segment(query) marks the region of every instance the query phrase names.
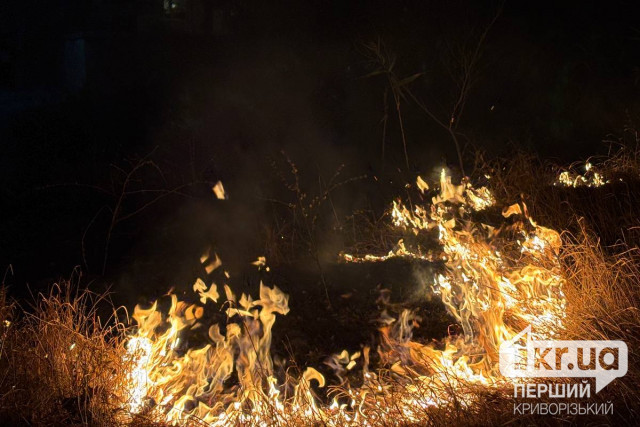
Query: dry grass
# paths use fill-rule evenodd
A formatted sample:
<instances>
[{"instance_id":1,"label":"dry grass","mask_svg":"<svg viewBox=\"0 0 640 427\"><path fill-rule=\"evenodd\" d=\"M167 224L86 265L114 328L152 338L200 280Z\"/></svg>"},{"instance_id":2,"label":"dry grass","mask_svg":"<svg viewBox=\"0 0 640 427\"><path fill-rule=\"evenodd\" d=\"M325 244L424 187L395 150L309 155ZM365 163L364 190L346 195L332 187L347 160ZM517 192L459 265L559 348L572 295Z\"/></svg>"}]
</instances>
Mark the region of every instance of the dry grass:
<instances>
[{"instance_id":1,"label":"dry grass","mask_svg":"<svg viewBox=\"0 0 640 427\"><path fill-rule=\"evenodd\" d=\"M616 410L636 419L640 417L640 252L637 247L631 248L618 246L614 255L606 254L593 234L586 230L584 224L578 234L565 233L564 238L565 243L562 258L567 285L565 291L567 302L567 318L566 333L567 339L598 340L623 340L627 345L629 350L628 373L618 380L596 396L604 401L609 400L614 401Z\"/></svg>"},{"instance_id":2,"label":"dry grass","mask_svg":"<svg viewBox=\"0 0 640 427\"><path fill-rule=\"evenodd\" d=\"M120 404L117 396L122 394L124 382L121 352L124 335L123 325L112 319L103 324L97 314L99 305L108 305L103 296L98 296L88 291L76 291L70 281L60 285L54 285L49 294L36 296L34 305L26 310L6 300L6 292L3 288L0 310L2 337L0 360L2 375L0 382L0 418L18 424L43 425L96 425L117 424Z\"/></svg>"}]
</instances>

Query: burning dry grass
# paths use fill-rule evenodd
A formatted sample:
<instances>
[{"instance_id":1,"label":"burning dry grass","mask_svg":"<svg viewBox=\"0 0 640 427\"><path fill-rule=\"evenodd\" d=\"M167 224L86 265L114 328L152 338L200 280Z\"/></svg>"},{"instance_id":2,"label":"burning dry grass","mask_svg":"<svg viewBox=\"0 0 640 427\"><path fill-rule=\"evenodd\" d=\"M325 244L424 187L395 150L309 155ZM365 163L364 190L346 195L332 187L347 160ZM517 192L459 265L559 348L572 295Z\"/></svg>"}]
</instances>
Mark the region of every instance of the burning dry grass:
<instances>
[{"instance_id":1,"label":"burning dry grass","mask_svg":"<svg viewBox=\"0 0 640 427\"><path fill-rule=\"evenodd\" d=\"M474 180L482 181L489 177L488 184L499 203L512 203L522 197L526 200L531 214L538 222L556 230L570 231L579 234L584 228L596 237L607 252L623 252L626 246L631 247L640 245L640 140L634 132L634 144L622 147L609 156L593 158L564 167L521 151L508 158L501 158L485 161L481 154L477 154ZM564 183L559 179L564 172L571 178ZM600 184L593 185L595 175ZM586 185L580 180L586 176ZM577 183L571 186L568 182Z\"/></svg>"},{"instance_id":2,"label":"burning dry grass","mask_svg":"<svg viewBox=\"0 0 640 427\"><path fill-rule=\"evenodd\" d=\"M477 374L487 359L454 359L451 344L465 345L454 340L437 348L411 340L412 315L408 312L383 331L380 352L381 365L370 371L367 363L362 363L362 382L354 385L346 381L323 388L324 378L312 368L276 380L269 353L271 328L276 312L284 314L289 309L276 288L261 288L260 299L227 295L237 320L209 334L214 345L171 355L177 343L170 328L184 328L183 321L198 317L194 307L175 303L172 310L180 315L173 318L159 317L152 311L137 310L138 331L119 321L115 315L102 323L97 310L110 306L107 299L67 284L55 285L49 294L36 296L34 305L24 309L7 299L6 290L0 291L0 369L0 419L36 425L69 424L113 425L161 425L173 422L192 424L345 425L476 425L578 422L579 418L524 417L513 414L512 385ZM566 305L558 337L569 339L618 339L627 342L630 360L628 373L593 398L614 402L614 414L592 420L597 423L636 420L640 413L640 252L626 243L603 247L600 240L634 236L627 231L638 225L634 210L640 208L630 191L621 206L603 206L602 198L617 203L620 187L582 188L553 187L553 177L558 171L530 157L520 156L512 163L496 162L483 168L498 202L507 205L520 199L522 191L533 214L545 226L565 230L557 263ZM441 230L453 250L466 243L481 251L485 247L466 230L453 232L442 221ZM629 161L610 162L604 176L613 176L623 163L628 186L635 173ZM158 366L155 371L136 372L135 367L141 353ZM189 380L194 360L212 371L203 378ZM133 386L141 378L152 383L154 388ZM545 231L532 223L534 236ZM181 395L198 395L199 399L179 399ZM470 321L461 310L456 312L463 321ZM368 360L370 350L366 347L361 358ZM481 284L486 270L478 269ZM180 377L173 375L176 370L187 373ZM153 350L144 343L159 343ZM476 332L482 325L472 325ZM484 337L491 338L491 330Z\"/></svg>"}]
</instances>

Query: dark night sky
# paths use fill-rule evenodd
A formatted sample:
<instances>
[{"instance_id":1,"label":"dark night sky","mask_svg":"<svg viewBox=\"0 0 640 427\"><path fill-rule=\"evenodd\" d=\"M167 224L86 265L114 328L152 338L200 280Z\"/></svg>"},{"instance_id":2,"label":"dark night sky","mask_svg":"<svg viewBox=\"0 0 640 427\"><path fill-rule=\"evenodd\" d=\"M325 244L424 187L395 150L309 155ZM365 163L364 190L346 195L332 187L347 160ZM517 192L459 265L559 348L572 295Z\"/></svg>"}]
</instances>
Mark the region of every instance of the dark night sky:
<instances>
[{"instance_id":1,"label":"dark night sky","mask_svg":"<svg viewBox=\"0 0 640 427\"><path fill-rule=\"evenodd\" d=\"M110 165L151 152L170 179L222 179L242 199L259 198L269 192L270 159L284 149L300 166L329 174L342 162L351 173L383 173L381 154L384 78L360 78L373 71L361 53L363 43L381 39L397 58L395 70L401 77L422 73L410 88L440 117L445 118L456 91L451 79L452 49L472 45L498 6L499 2L457 1L299 1L271 2L242 0L177 2L172 14L165 13L162 1L87 0L5 1L0 10L0 169L1 189L0 266L13 265L17 282L47 280L66 274L81 261L79 240L91 219L105 202L101 195L79 187L58 186L72 182L108 188L113 173ZM602 139L637 124L640 112L640 27L637 1L508 1L488 36L460 128L466 143L502 156L517 147L566 162L607 150ZM404 115L412 173L429 171L437 165L456 163L455 151L446 133L412 105L405 106ZM130 229L145 229L137 223L122 231L113 261L114 271L134 255L136 246L154 246L156 230L181 210L186 216L196 208L174 201L156 211L163 220L140 219L149 229L136 234ZM390 118L386 143L385 174L405 165L396 122ZM182 252L199 251L186 237ZM210 219L195 221L196 227L211 228ZM182 225L171 233L179 234L186 229Z\"/></svg>"}]
</instances>

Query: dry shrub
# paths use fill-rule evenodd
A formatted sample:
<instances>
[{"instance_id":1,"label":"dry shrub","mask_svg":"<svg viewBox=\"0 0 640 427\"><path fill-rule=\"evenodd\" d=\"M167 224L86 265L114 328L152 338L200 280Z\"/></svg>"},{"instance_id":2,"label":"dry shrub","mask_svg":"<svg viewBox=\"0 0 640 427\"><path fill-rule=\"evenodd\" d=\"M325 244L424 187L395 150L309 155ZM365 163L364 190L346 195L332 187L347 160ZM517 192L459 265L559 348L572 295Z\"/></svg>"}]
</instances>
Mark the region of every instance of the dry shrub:
<instances>
[{"instance_id":1,"label":"dry shrub","mask_svg":"<svg viewBox=\"0 0 640 427\"><path fill-rule=\"evenodd\" d=\"M35 425L86 424L95 425L118 424L119 410L125 377L122 354L123 325L113 318L102 323L97 313L98 305L106 303L104 296L99 296L87 291L76 291L69 281L59 285L54 285L48 295L37 295L34 305L27 311L7 301L5 289L1 291L2 341L0 364L3 374L0 384L0 418L14 423Z\"/></svg>"},{"instance_id":2,"label":"dry shrub","mask_svg":"<svg viewBox=\"0 0 640 427\"><path fill-rule=\"evenodd\" d=\"M386 255L391 247L392 248L404 234L390 224L388 213L384 213L378 216L373 210L359 210L350 215L346 220L346 252L358 256L363 256L367 254L382 255Z\"/></svg>"}]
</instances>

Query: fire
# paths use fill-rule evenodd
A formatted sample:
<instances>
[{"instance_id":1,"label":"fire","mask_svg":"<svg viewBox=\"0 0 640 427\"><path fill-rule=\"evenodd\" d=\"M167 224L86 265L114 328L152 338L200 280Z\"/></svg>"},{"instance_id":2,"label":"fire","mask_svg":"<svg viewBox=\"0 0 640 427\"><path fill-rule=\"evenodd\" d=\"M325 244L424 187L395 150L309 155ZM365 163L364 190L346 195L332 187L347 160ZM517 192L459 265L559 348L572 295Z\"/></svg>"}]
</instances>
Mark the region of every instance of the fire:
<instances>
[{"instance_id":1,"label":"fire","mask_svg":"<svg viewBox=\"0 0 640 427\"><path fill-rule=\"evenodd\" d=\"M586 162L584 166L585 171L584 175L573 172L569 170L562 171L559 175L554 185L558 185L566 187L600 187L611 182L607 179L601 173L597 171L590 162Z\"/></svg>"},{"instance_id":2,"label":"fire","mask_svg":"<svg viewBox=\"0 0 640 427\"><path fill-rule=\"evenodd\" d=\"M138 327L127 343L129 365L127 411L176 425L202 423L209 425L254 424L278 424L375 425L392 423L400 416L408 422L421 422L429 408L451 405L454 401L463 406L472 405L474 397L470 387L496 388L509 383L498 371L498 347L529 323L540 337L551 337L562 328L565 304L557 257L561 242L558 233L538 225L529 217L524 203L515 204L498 213L502 223L493 226L471 221L476 212L494 208L495 200L487 188L474 189L468 181L455 186L443 170L439 191L428 206L415 205L410 209L400 200L392 202L391 218L395 226L417 235L432 230L437 231L440 254L428 254L412 251L401 241L385 256L341 256L348 262L372 262L398 256L444 261L444 270L434 278L433 288L463 331L436 344L424 344L413 340L413 327L420 321L412 311L406 310L396 319L383 312L381 332L382 343L377 350L383 365L389 369L375 373L369 369L370 347L352 354L342 351L329 357L327 363L343 381L330 404L324 404L314 395L314 387L325 388L325 377L311 366L297 377L276 378L270 352L275 316L289 313L288 296L276 287L260 286L258 300L244 294L237 298L228 285L224 285L226 321L206 325L205 310L220 299L217 285L197 280L193 287L200 303L188 304L173 295L165 315L156 302L148 308L136 306L133 317ZM362 368L362 384L352 388L343 376L357 365ZM201 344L190 346L189 337L207 328ZM418 186L422 192L428 191L428 185L419 177ZM214 263L218 268L220 261L216 254ZM264 259L259 259L256 265L264 265Z\"/></svg>"}]
</instances>

